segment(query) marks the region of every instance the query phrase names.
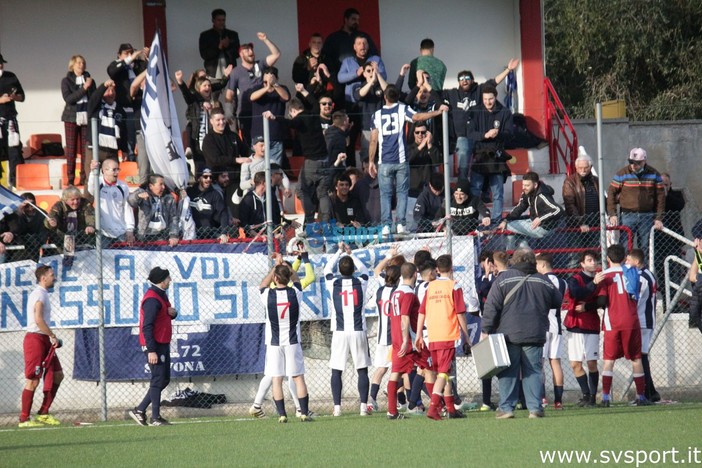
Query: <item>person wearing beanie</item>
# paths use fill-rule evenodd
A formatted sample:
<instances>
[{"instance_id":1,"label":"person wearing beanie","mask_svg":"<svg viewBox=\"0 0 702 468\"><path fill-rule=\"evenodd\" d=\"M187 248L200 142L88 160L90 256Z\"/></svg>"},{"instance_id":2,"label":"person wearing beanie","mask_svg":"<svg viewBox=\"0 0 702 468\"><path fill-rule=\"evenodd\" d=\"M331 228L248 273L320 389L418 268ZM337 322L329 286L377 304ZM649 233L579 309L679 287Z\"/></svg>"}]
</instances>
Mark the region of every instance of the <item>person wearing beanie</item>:
<instances>
[{"instance_id":1,"label":"person wearing beanie","mask_svg":"<svg viewBox=\"0 0 702 468\"><path fill-rule=\"evenodd\" d=\"M171 425L168 421L162 418L160 414L161 393L167 386L170 380L170 343L172 335L172 320L176 318L178 314L169 302L166 292L171 282L169 270L156 266L149 272L148 279L150 286L142 298L139 315L139 341L143 351L146 355L151 375L150 385L144 398L140 404L128 413L141 426L154 426ZM147 423L146 410L151 404L151 420Z\"/></svg>"},{"instance_id":2,"label":"person wearing beanie","mask_svg":"<svg viewBox=\"0 0 702 468\"><path fill-rule=\"evenodd\" d=\"M629 152L628 164L616 172L608 189L607 200L607 213L609 217L609 224L613 226L620 225L628 227L637 240L636 246L641 249L647 254L649 238L651 228L662 229L665 206L665 193L662 176L656 169L647 164L647 152L641 148L634 148ZM622 231L620 237L620 243L627 248L628 237L626 232ZM622 216L617 217L617 202Z\"/></svg>"},{"instance_id":3,"label":"person wearing beanie","mask_svg":"<svg viewBox=\"0 0 702 468\"><path fill-rule=\"evenodd\" d=\"M459 179L452 196L449 212L452 222L452 230L454 234L461 235L465 235L474 230L480 225L485 226L489 226L491 222L490 213L480 197L480 196L471 196L469 180ZM439 218L442 218L447 214L444 206L439 213Z\"/></svg>"}]
</instances>

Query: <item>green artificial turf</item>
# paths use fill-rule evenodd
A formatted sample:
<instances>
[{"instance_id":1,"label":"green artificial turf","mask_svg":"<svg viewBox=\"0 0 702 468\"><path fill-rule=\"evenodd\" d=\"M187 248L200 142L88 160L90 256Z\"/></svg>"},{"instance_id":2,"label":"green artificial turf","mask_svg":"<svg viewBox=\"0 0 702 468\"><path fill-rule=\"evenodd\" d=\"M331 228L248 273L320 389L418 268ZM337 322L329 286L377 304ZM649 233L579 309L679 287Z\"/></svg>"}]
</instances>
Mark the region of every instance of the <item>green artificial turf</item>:
<instances>
[{"instance_id":1,"label":"green artificial turf","mask_svg":"<svg viewBox=\"0 0 702 468\"><path fill-rule=\"evenodd\" d=\"M469 412L467 419L435 421L419 416L389 422L381 412L365 418L350 414L338 418L320 417L305 425L292 416L288 424L279 424L276 418L249 420L223 418L175 420L172 427L140 427L130 421L99 423L91 426L32 429L7 429L0 431L0 467L11 467L48 465L55 466L189 466L424 466L542 466L540 450L591 450L591 463L636 466L636 456L641 462L646 451L646 462L637 466L653 466L652 460L659 460L658 466L671 466L672 449L688 465L694 465L694 459L688 459L689 448L702 449L702 404L675 404L641 408L620 405L607 409L585 409L569 407L562 411L547 411L544 419L528 419L528 411L517 411L514 420L495 420L494 413ZM668 463L663 463L663 451L667 451ZM702 454L697 454L697 462L702 464Z\"/></svg>"}]
</instances>

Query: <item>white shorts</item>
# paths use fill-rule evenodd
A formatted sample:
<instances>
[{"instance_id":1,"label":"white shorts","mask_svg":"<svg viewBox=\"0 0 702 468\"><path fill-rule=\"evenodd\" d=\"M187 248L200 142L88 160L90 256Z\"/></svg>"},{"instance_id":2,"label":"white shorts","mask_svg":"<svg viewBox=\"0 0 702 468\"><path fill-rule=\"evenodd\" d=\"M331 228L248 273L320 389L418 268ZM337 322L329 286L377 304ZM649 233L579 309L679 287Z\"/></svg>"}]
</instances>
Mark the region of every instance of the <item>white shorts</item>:
<instances>
[{"instance_id":1,"label":"white shorts","mask_svg":"<svg viewBox=\"0 0 702 468\"><path fill-rule=\"evenodd\" d=\"M648 354L650 350L650 346L653 333L653 329L649 329L641 328L641 352L644 354Z\"/></svg>"},{"instance_id":2,"label":"white shorts","mask_svg":"<svg viewBox=\"0 0 702 468\"><path fill-rule=\"evenodd\" d=\"M373 362L373 366L377 368L389 368L391 365L391 357L392 345L383 345L379 344L376 346L375 353Z\"/></svg>"},{"instance_id":3,"label":"white shorts","mask_svg":"<svg viewBox=\"0 0 702 468\"><path fill-rule=\"evenodd\" d=\"M281 377L286 376L291 377L303 375L305 371L302 348L300 344L276 346L268 345L266 351L264 375L272 377Z\"/></svg>"},{"instance_id":4,"label":"white shorts","mask_svg":"<svg viewBox=\"0 0 702 468\"><path fill-rule=\"evenodd\" d=\"M599 359L599 334L587 334L570 332L568 338L567 343L569 360L574 362L591 361L595 361Z\"/></svg>"},{"instance_id":5,"label":"white shorts","mask_svg":"<svg viewBox=\"0 0 702 468\"><path fill-rule=\"evenodd\" d=\"M368 344L367 333L363 331L346 332L340 331L334 331L331 344L331 355L329 363L329 367L336 370L345 370L347 358L350 351L356 369L368 368L371 364Z\"/></svg>"},{"instance_id":6,"label":"white shorts","mask_svg":"<svg viewBox=\"0 0 702 468\"><path fill-rule=\"evenodd\" d=\"M562 335L548 332L546 334L546 341L543 348L543 357L547 359L560 359L563 357L562 348Z\"/></svg>"}]
</instances>

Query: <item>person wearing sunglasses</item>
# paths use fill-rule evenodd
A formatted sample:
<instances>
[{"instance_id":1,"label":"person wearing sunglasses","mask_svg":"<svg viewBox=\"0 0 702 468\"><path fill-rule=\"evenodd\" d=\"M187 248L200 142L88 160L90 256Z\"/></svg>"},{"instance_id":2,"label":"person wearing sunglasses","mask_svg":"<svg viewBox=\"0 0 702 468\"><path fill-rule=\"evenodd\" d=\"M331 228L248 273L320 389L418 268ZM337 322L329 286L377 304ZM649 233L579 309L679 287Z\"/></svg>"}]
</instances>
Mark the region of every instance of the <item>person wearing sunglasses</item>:
<instances>
[{"instance_id":1,"label":"person wearing sunglasses","mask_svg":"<svg viewBox=\"0 0 702 468\"><path fill-rule=\"evenodd\" d=\"M629 152L628 164L616 172L608 188L607 211L609 218L609 224L613 226L620 225L628 227L636 238L636 246L648 254L648 245L651 228L662 229L665 206L665 193L662 176L656 169L647 164L647 152L642 148L634 148ZM627 246L628 236L626 231L621 231L620 236L620 244ZM617 217L617 204L619 204L621 215Z\"/></svg>"},{"instance_id":2,"label":"person wearing sunglasses","mask_svg":"<svg viewBox=\"0 0 702 468\"><path fill-rule=\"evenodd\" d=\"M187 193L190 200L190 209L197 231L197 237L202 239L219 237L221 243L226 243L228 239L228 232L230 221L230 216L226 205L223 198L213 186L213 171L207 167L202 170L197 179L197 183L187 189Z\"/></svg>"},{"instance_id":3,"label":"person wearing sunglasses","mask_svg":"<svg viewBox=\"0 0 702 468\"><path fill-rule=\"evenodd\" d=\"M511 71L515 71L519 64L519 60L512 58L505 69L493 78L479 84L471 71L467 70L460 71L457 76L458 84L457 88L443 89L443 98L449 102L450 111L450 125L454 130L449 132L451 137L450 150L456 149L459 166L459 178L467 179L469 177L474 143L466 134L469 117L469 112L481 103L482 86L489 85L495 87L503 81Z\"/></svg>"},{"instance_id":4,"label":"person wearing sunglasses","mask_svg":"<svg viewBox=\"0 0 702 468\"><path fill-rule=\"evenodd\" d=\"M436 173L443 159L438 147L434 143L432 133L428 131L427 123L424 121L419 121L415 123L412 131L414 139L408 150L409 156L409 171L410 175L407 208L407 230L413 233L416 229L416 224L414 220L414 215L415 205L418 198L430 180L433 173Z\"/></svg>"}]
</instances>

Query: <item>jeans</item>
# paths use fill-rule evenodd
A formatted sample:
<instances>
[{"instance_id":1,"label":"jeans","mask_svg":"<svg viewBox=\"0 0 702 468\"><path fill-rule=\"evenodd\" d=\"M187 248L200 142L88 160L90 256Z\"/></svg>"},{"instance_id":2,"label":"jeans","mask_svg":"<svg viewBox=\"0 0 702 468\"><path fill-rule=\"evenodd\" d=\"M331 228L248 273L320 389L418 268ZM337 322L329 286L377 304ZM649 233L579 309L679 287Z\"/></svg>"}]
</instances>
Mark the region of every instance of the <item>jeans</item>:
<instances>
[{"instance_id":1,"label":"jeans","mask_svg":"<svg viewBox=\"0 0 702 468\"><path fill-rule=\"evenodd\" d=\"M319 217L322 222L329 222L332 215L332 208L328 193L330 189L329 185L331 168L326 160L305 160L300 178L299 184L302 195L302 200L305 213L305 223L314 222L314 216L318 202L319 208Z\"/></svg>"},{"instance_id":2,"label":"jeans","mask_svg":"<svg viewBox=\"0 0 702 468\"><path fill-rule=\"evenodd\" d=\"M274 163L282 166L282 163L284 150L282 141L270 141L270 163L272 164Z\"/></svg>"},{"instance_id":3,"label":"jeans","mask_svg":"<svg viewBox=\"0 0 702 468\"><path fill-rule=\"evenodd\" d=\"M456 150L458 158L458 179L468 179L470 175L470 168L472 160L474 141L465 137L458 137L456 143Z\"/></svg>"},{"instance_id":4,"label":"jeans","mask_svg":"<svg viewBox=\"0 0 702 468\"><path fill-rule=\"evenodd\" d=\"M415 197L407 197L406 219L406 223L405 227L408 232L415 232L417 229L417 224L414 219L414 209L416 204L417 198Z\"/></svg>"},{"instance_id":5,"label":"jeans","mask_svg":"<svg viewBox=\"0 0 702 468\"><path fill-rule=\"evenodd\" d=\"M381 214L381 224L389 226L392 225L392 201L393 193L397 193L397 204L396 208L397 220L397 224L406 225L406 220L407 202L409 186L409 169L407 163L382 163L378 165L378 180L380 192Z\"/></svg>"},{"instance_id":6,"label":"jeans","mask_svg":"<svg viewBox=\"0 0 702 468\"><path fill-rule=\"evenodd\" d=\"M480 197L485 179L487 178L491 190L493 206L491 212L491 217L493 222L500 222L502 219L502 215L504 195L504 176L501 174L484 174L477 172L473 172L471 175L470 187L471 185L471 197Z\"/></svg>"},{"instance_id":7,"label":"jeans","mask_svg":"<svg viewBox=\"0 0 702 468\"><path fill-rule=\"evenodd\" d=\"M543 388L542 383L542 362L543 346L525 346L511 343L507 343L507 349L511 362L510 366L498 375L498 384L500 400L499 407L504 412L513 412L518 401L519 391L519 377L521 372L523 388L527 405L530 412L542 411Z\"/></svg>"},{"instance_id":8,"label":"jeans","mask_svg":"<svg viewBox=\"0 0 702 468\"><path fill-rule=\"evenodd\" d=\"M551 232L540 226L533 228L531 227L532 219L520 219L518 220L508 222L506 229L515 233L521 236L536 238L542 238ZM510 235L507 239L507 250L513 250L515 246L516 236Z\"/></svg>"},{"instance_id":9,"label":"jeans","mask_svg":"<svg viewBox=\"0 0 702 468\"><path fill-rule=\"evenodd\" d=\"M647 259L648 256L649 235L654 223L656 213L622 212L620 224L628 227L632 231L632 235L638 240L631 245L643 250ZM628 233L621 231L620 238L620 244L628 249Z\"/></svg>"}]
</instances>

